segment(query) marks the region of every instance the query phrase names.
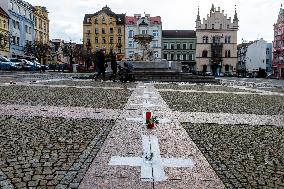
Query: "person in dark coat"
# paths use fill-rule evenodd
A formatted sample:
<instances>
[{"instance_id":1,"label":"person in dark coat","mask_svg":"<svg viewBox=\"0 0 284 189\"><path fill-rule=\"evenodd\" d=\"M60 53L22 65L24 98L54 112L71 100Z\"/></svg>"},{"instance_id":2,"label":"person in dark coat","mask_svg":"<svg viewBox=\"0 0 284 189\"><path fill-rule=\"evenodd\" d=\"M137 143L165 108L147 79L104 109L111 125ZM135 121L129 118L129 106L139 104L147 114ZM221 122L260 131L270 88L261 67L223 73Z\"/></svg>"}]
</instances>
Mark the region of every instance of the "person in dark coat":
<instances>
[{"instance_id":1,"label":"person in dark coat","mask_svg":"<svg viewBox=\"0 0 284 189\"><path fill-rule=\"evenodd\" d=\"M110 77L110 80L113 80L113 82L116 82L117 68L117 62L116 57L117 59L116 54L116 52L115 54L112 50L110 53L111 64L112 74Z\"/></svg>"},{"instance_id":2,"label":"person in dark coat","mask_svg":"<svg viewBox=\"0 0 284 189\"><path fill-rule=\"evenodd\" d=\"M97 53L97 64L98 72L95 78L96 81L101 74L103 78L104 81L105 79L105 65L106 61L105 59L105 55L102 49Z\"/></svg>"}]
</instances>

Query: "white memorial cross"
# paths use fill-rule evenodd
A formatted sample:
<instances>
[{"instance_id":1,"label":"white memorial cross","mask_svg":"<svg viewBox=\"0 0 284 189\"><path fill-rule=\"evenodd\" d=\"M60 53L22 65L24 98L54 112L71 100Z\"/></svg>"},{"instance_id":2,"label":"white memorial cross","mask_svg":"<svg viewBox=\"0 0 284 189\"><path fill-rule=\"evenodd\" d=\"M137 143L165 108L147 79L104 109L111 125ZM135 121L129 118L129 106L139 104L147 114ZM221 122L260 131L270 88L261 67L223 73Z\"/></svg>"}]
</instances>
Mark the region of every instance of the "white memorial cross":
<instances>
[{"instance_id":1,"label":"white memorial cross","mask_svg":"<svg viewBox=\"0 0 284 189\"><path fill-rule=\"evenodd\" d=\"M143 157L126 157L112 156L109 165L114 166L130 166L141 167L141 181L149 181L154 182L165 181L167 178L165 174L164 167L186 167L193 168L194 164L193 160L189 159L175 158L161 158L160 151L158 139L156 136L148 136L142 135Z\"/></svg>"}]
</instances>

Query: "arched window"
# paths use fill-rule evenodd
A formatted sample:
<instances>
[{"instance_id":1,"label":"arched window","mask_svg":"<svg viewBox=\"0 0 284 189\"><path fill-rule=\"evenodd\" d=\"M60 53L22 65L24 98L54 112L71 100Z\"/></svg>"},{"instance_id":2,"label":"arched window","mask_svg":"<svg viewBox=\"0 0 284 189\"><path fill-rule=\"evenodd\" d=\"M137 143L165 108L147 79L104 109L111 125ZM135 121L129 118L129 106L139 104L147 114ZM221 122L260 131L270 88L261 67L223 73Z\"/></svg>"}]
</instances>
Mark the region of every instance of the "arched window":
<instances>
[{"instance_id":1,"label":"arched window","mask_svg":"<svg viewBox=\"0 0 284 189\"><path fill-rule=\"evenodd\" d=\"M203 36L203 43L208 43L208 36Z\"/></svg>"},{"instance_id":2,"label":"arched window","mask_svg":"<svg viewBox=\"0 0 284 189\"><path fill-rule=\"evenodd\" d=\"M207 50L203 50L202 54L202 58L207 58L208 56L208 51Z\"/></svg>"},{"instance_id":3,"label":"arched window","mask_svg":"<svg viewBox=\"0 0 284 189\"><path fill-rule=\"evenodd\" d=\"M226 58L230 58L231 56L231 51L230 50L226 50L225 52L225 56Z\"/></svg>"}]
</instances>

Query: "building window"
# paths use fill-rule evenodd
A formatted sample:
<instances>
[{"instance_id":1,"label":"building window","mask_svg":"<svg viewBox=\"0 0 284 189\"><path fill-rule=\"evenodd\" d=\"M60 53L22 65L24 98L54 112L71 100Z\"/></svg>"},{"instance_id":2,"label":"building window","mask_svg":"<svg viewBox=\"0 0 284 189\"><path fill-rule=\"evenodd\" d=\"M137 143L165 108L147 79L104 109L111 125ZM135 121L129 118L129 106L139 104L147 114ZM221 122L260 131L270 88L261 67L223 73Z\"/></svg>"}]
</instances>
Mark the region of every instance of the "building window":
<instances>
[{"instance_id":1,"label":"building window","mask_svg":"<svg viewBox=\"0 0 284 189\"><path fill-rule=\"evenodd\" d=\"M187 49L187 45L185 44L183 44L183 49L186 50Z\"/></svg>"},{"instance_id":2,"label":"building window","mask_svg":"<svg viewBox=\"0 0 284 189\"><path fill-rule=\"evenodd\" d=\"M99 34L99 29L97 28L95 28L95 34Z\"/></svg>"},{"instance_id":3,"label":"building window","mask_svg":"<svg viewBox=\"0 0 284 189\"><path fill-rule=\"evenodd\" d=\"M113 37L110 37L110 44L113 44Z\"/></svg>"},{"instance_id":4,"label":"building window","mask_svg":"<svg viewBox=\"0 0 284 189\"><path fill-rule=\"evenodd\" d=\"M129 38L133 38L134 36L134 31L133 30L129 30L128 36Z\"/></svg>"},{"instance_id":5,"label":"building window","mask_svg":"<svg viewBox=\"0 0 284 189\"><path fill-rule=\"evenodd\" d=\"M177 44L177 49L180 50L180 44Z\"/></svg>"},{"instance_id":6,"label":"building window","mask_svg":"<svg viewBox=\"0 0 284 189\"><path fill-rule=\"evenodd\" d=\"M106 20L103 16L102 21L103 22L101 23L106 24Z\"/></svg>"},{"instance_id":7,"label":"building window","mask_svg":"<svg viewBox=\"0 0 284 189\"><path fill-rule=\"evenodd\" d=\"M190 50L194 49L193 48L193 44L188 45L190 46Z\"/></svg>"},{"instance_id":8,"label":"building window","mask_svg":"<svg viewBox=\"0 0 284 189\"><path fill-rule=\"evenodd\" d=\"M205 24L205 29L207 29L207 24Z\"/></svg>"},{"instance_id":9,"label":"building window","mask_svg":"<svg viewBox=\"0 0 284 189\"><path fill-rule=\"evenodd\" d=\"M113 28L110 28L110 34L113 34Z\"/></svg>"},{"instance_id":10,"label":"building window","mask_svg":"<svg viewBox=\"0 0 284 189\"><path fill-rule=\"evenodd\" d=\"M269 55L270 53L270 52L269 48L266 48L266 54Z\"/></svg>"},{"instance_id":11,"label":"building window","mask_svg":"<svg viewBox=\"0 0 284 189\"><path fill-rule=\"evenodd\" d=\"M223 28L223 25L221 23L220 25L220 30L224 29Z\"/></svg>"},{"instance_id":12,"label":"building window","mask_svg":"<svg viewBox=\"0 0 284 189\"><path fill-rule=\"evenodd\" d=\"M142 35L146 35L147 34L147 30L142 30L141 33L142 31Z\"/></svg>"},{"instance_id":13,"label":"building window","mask_svg":"<svg viewBox=\"0 0 284 189\"><path fill-rule=\"evenodd\" d=\"M212 29L215 29L215 25L213 23L212 25Z\"/></svg>"},{"instance_id":14,"label":"building window","mask_svg":"<svg viewBox=\"0 0 284 189\"><path fill-rule=\"evenodd\" d=\"M231 28L230 27L229 23L227 26L227 29Z\"/></svg>"},{"instance_id":15,"label":"building window","mask_svg":"<svg viewBox=\"0 0 284 189\"><path fill-rule=\"evenodd\" d=\"M109 21L111 25L112 23L112 18L110 18L110 20Z\"/></svg>"},{"instance_id":16,"label":"building window","mask_svg":"<svg viewBox=\"0 0 284 189\"><path fill-rule=\"evenodd\" d=\"M17 44L18 46L20 42L20 38L18 37L17 37Z\"/></svg>"},{"instance_id":17,"label":"building window","mask_svg":"<svg viewBox=\"0 0 284 189\"><path fill-rule=\"evenodd\" d=\"M102 28L102 34L106 34L106 32L104 28Z\"/></svg>"},{"instance_id":18,"label":"building window","mask_svg":"<svg viewBox=\"0 0 284 189\"><path fill-rule=\"evenodd\" d=\"M104 36L102 39L102 43L105 44L106 44L106 38Z\"/></svg>"},{"instance_id":19,"label":"building window","mask_svg":"<svg viewBox=\"0 0 284 189\"><path fill-rule=\"evenodd\" d=\"M175 49L174 48L174 44L171 44L171 50Z\"/></svg>"},{"instance_id":20,"label":"building window","mask_svg":"<svg viewBox=\"0 0 284 189\"><path fill-rule=\"evenodd\" d=\"M153 41L153 48L157 48L158 46L158 41Z\"/></svg>"},{"instance_id":21,"label":"building window","mask_svg":"<svg viewBox=\"0 0 284 189\"><path fill-rule=\"evenodd\" d=\"M183 54L183 60L186 60L187 58L186 54Z\"/></svg>"},{"instance_id":22,"label":"building window","mask_svg":"<svg viewBox=\"0 0 284 189\"><path fill-rule=\"evenodd\" d=\"M98 44L99 42L98 37L95 38L95 43Z\"/></svg>"},{"instance_id":23,"label":"building window","mask_svg":"<svg viewBox=\"0 0 284 189\"><path fill-rule=\"evenodd\" d=\"M118 34L121 34L121 28L118 28Z\"/></svg>"},{"instance_id":24,"label":"building window","mask_svg":"<svg viewBox=\"0 0 284 189\"><path fill-rule=\"evenodd\" d=\"M208 52L209 51L205 50L202 52L202 58L207 58L208 56Z\"/></svg>"},{"instance_id":25,"label":"building window","mask_svg":"<svg viewBox=\"0 0 284 189\"><path fill-rule=\"evenodd\" d=\"M154 51L155 58L159 58L159 56L158 51Z\"/></svg>"},{"instance_id":26,"label":"building window","mask_svg":"<svg viewBox=\"0 0 284 189\"><path fill-rule=\"evenodd\" d=\"M157 39L159 34L158 31L159 30L153 30L153 33L154 39Z\"/></svg>"},{"instance_id":27,"label":"building window","mask_svg":"<svg viewBox=\"0 0 284 189\"><path fill-rule=\"evenodd\" d=\"M180 61L181 55L179 54L177 54L177 60Z\"/></svg>"},{"instance_id":28,"label":"building window","mask_svg":"<svg viewBox=\"0 0 284 189\"><path fill-rule=\"evenodd\" d=\"M128 48L134 48L134 42L133 41L129 41L128 46Z\"/></svg>"},{"instance_id":29,"label":"building window","mask_svg":"<svg viewBox=\"0 0 284 189\"><path fill-rule=\"evenodd\" d=\"M231 43L231 36L225 36L225 43Z\"/></svg>"},{"instance_id":30,"label":"building window","mask_svg":"<svg viewBox=\"0 0 284 189\"><path fill-rule=\"evenodd\" d=\"M168 49L168 44L166 43L165 42L163 47L165 47L162 49L166 49L164 50Z\"/></svg>"},{"instance_id":31,"label":"building window","mask_svg":"<svg viewBox=\"0 0 284 189\"><path fill-rule=\"evenodd\" d=\"M98 24L98 19L96 17L95 22L95 24Z\"/></svg>"},{"instance_id":32,"label":"building window","mask_svg":"<svg viewBox=\"0 0 284 189\"><path fill-rule=\"evenodd\" d=\"M226 50L225 52L225 56L226 58L230 58L231 56L231 51L230 50Z\"/></svg>"},{"instance_id":33,"label":"building window","mask_svg":"<svg viewBox=\"0 0 284 189\"><path fill-rule=\"evenodd\" d=\"M192 61L193 61L193 54L189 54L189 60Z\"/></svg>"},{"instance_id":34,"label":"building window","mask_svg":"<svg viewBox=\"0 0 284 189\"><path fill-rule=\"evenodd\" d=\"M204 36L203 39L203 43L207 44L208 42L208 36Z\"/></svg>"},{"instance_id":35,"label":"building window","mask_svg":"<svg viewBox=\"0 0 284 189\"><path fill-rule=\"evenodd\" d=\"M121 44L121 37L118 37L118 44Z\"/></svg>"},{"instance_id":36,"label":"building window","mask_svg":"<svg viewBox=\"0 0 284 189\"><path fill-rule=\"evenodd\" d=\"M164 59L167 60L168 59L168 55L166 54L164 54Z\"/></svg>"},{"instance_id":37,"label":"building window","mask_svg":"<svg viewBox=\"0 0 284 189\"><path fill-rule=\"evenodd\" d=\"M171 54L171 60L174 60L174 54Z\"/></svg>"},{"instance_id":38,"label":"building window","mask_svg":"<svg viewBox=\"0 0 284 189\"><path fill-rule=\"evenodd\" d=\"M225 65L225 72L229 72L230 70L230 66L229 65Z\"/></svg>"},{"instance_id":39,"label":"building window","mask_svg":"<svg viewBox=\"0 0 284 189\"><path fill-rule=\"evenodd\" d=\"M25 25L25 32L28 33L28 27L29 26Z\"/></svg>"}]
</instances>

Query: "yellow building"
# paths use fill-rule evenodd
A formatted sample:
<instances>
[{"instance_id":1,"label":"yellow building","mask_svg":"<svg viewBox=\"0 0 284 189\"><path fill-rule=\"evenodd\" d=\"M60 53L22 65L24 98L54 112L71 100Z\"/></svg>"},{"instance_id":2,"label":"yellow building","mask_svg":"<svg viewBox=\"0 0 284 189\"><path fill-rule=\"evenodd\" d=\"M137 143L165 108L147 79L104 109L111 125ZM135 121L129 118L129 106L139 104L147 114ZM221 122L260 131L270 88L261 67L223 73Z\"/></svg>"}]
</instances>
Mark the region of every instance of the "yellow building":
<instances>
[{"instance_id":1,"label":"yellow building","mask_svg":"<svg viewBox=\"0 0 284 189\"><path fill-rule=\"evenodd\" d=\"M124 26L125 14L114 14L109 7L105 6L99 11L93 14L86 14L84 19L83 26L83 38L84 48L90 49L93 52L100 49L105 49L108 54L112 48L117 54L119 59L123 59L125 54L125 33L124 35L125 30Z\"/></svg>"},{"instance_id":2,"label":"yellow building","mask_svg":"<svg viewBox=\"0 0 284 189\"><path fill-rule=\"evenodd\" d=\"M9 17L7 13L0 7L0 55L2 56L9 57L9 24Z\"/></svg>"},{"instance_id":3,"label":"yellow building","mask_svg":"<svg viewBox=\"0 0 284 189\"><path fill-rule=\"evenodd\" d=\"M35 6L34 7L34 19L35 37L35 41L44 43L45 44L49 43L49 23L48 12L46 8L47 7Z\"/></svg>"}]
</instances>

